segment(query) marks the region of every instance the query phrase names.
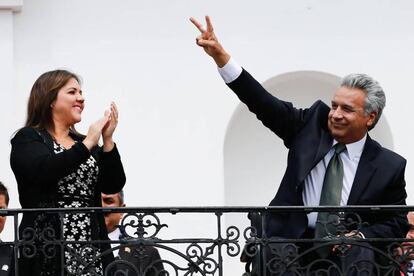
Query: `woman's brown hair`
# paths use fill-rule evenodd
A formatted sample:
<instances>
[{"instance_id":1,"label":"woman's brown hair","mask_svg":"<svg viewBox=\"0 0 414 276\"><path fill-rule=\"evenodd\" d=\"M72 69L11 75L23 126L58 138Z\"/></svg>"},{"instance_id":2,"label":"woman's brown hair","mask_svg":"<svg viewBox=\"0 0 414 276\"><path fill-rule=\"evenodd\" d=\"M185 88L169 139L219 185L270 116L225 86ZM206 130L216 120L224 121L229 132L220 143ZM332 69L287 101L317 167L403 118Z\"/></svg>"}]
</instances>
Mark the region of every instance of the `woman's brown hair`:
<instances>
[{"instance_id":1,"label":"woman's brown hair","mask_svg":"<svg viewBox=\"0 0 414 276\"><path fill-rule=\"evenodd\" d=\"M31 127L49 130L53 129L54 125L52 117L52 111L51 104L57 99L58 91L72 78L76 79L80 84L80 78L75 74L66 70L55 70L53 71L45 72L36 80L32 87L28 103L27 112L27 117L25 125L27 127ZM83 136L77 132L72 125L69 130L76 135Z\"/></svg>"}]
</instances>

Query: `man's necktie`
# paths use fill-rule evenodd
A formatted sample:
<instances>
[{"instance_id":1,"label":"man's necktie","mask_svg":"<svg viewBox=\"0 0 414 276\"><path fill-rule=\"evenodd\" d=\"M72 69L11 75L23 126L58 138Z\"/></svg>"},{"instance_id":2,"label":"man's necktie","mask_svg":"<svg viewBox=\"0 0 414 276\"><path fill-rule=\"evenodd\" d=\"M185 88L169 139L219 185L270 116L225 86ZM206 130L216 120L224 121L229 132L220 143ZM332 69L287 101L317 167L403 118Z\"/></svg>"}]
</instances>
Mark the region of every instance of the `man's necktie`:
<instances>
[{"instance_id":1,"label":"man's necktie","mask_svg":"<svg viewBox=\"0 0 414 276\"><path fill-rule=\"evenodd\" d=\"M344 174L342 161L340 157L340 153L346 149L345 144L337 143L334 147L334 154L330 161L326 170L319 205L322 206L338 206L340 205L342 189L343 185L343 176ZM317 218L315 230L315 238L322 238L328 236L328 233L334 235L336 231L335 223L337 219L337 215L332 215L330 216L329 212L319 212Z\"/></svg>"}]
</instances>

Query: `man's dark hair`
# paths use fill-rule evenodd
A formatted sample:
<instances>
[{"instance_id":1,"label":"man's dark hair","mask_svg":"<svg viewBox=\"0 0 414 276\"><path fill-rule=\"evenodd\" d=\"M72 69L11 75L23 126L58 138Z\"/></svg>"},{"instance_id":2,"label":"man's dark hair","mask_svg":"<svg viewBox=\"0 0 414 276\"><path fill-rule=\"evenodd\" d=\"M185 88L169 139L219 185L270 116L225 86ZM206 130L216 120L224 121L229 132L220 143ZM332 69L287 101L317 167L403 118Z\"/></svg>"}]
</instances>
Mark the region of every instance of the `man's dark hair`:
<instances>
[{"instance_id":1,"label":"man's dark hair","mask_svg":"<svg viewBox=\"0 0 414 276\"><path fill-rule=\"evenodd\" d=\"M4 195L5 197L6 204L8 207L9 201L9 194L7 189L4 184L0 181L0 195Z\"/></svg>"},{"instance_id":2,"label":"man's dark hair","mask_svg":"<svg viewBox=\"0 0 414 276\"><path fill-rule=\"evenodd\" d=\"M120 205L124 204L125 199L124 198L124 193L122 189L118 194L119 199L120 201Z\"/></svg>"}]
</instances>

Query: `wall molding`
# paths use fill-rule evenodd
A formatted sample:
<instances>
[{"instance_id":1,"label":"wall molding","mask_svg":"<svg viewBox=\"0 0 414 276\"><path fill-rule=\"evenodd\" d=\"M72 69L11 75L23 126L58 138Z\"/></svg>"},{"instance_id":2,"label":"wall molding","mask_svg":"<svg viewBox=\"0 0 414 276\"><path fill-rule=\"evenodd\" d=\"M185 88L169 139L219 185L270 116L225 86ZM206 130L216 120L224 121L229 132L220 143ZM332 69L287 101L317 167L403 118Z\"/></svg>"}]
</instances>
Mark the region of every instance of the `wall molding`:
<instances>
[{"instance_id":1,"label":"wall molding","mask_svg":"<svg viewBox=\"0 0 414 276\"><path fill-rule=\"evenodd\" d=\"M13 12L19 12L22 10L23 4L23 0L0 0L0 10L10 10Z\"/></svg>"}]
</instances>

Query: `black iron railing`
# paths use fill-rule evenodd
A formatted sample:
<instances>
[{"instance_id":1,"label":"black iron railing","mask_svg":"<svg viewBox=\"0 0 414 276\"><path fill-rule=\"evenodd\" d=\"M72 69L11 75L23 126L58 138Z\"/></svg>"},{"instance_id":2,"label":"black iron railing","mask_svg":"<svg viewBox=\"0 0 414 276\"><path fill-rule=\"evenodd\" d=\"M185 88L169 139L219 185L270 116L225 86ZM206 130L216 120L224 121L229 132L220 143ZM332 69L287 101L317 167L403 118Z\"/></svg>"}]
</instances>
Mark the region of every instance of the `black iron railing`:
<instances>
[{"instance_id":1,"label":"black iron railing","mask_svg":"<svg viewBox=\"0 0 414 276\"><path fill-rule=\"evenodd\" d=\"M1 210L0 214L14 219L14 241L2 242L0 247L10 247L14 257L15 275L21 275L18 263L22 260L46 260L46 264L55 265L58 269L55 275L216 275L224 276L241 275L246 270L246 275L406 275L412 271L411 259L414 255L414 247L409 244L414 239L394 238L363 238L358 234L358 230L370 224L362 218L374 218L384 213L388 215L405 213L414 209L413 207L389 206L349 206L345 207L195 207L119 208L17 209ZM266 217L273 213L306 213L318 211L330 212L332 218L325 226L329 237L316 239L312 236L293 239L266 236ZM100 239L81 241L62 236L64 220L67 214L85 214L91 218L101 213L125 213L118 227L122 236L116 240L104 240ZM33 227L18 230L19 219L29 214L40 214L46 219L52 217L61 224L56 228L47 224L40 230ZM113 252L122 252L130 257L112 259ZM363 253L356 258L348 257L357 249ZM151 257L155 248L160 254L160 258ZM96 268L97 264L102 267L102 271Z\"/></svg>"}]
</instances>

